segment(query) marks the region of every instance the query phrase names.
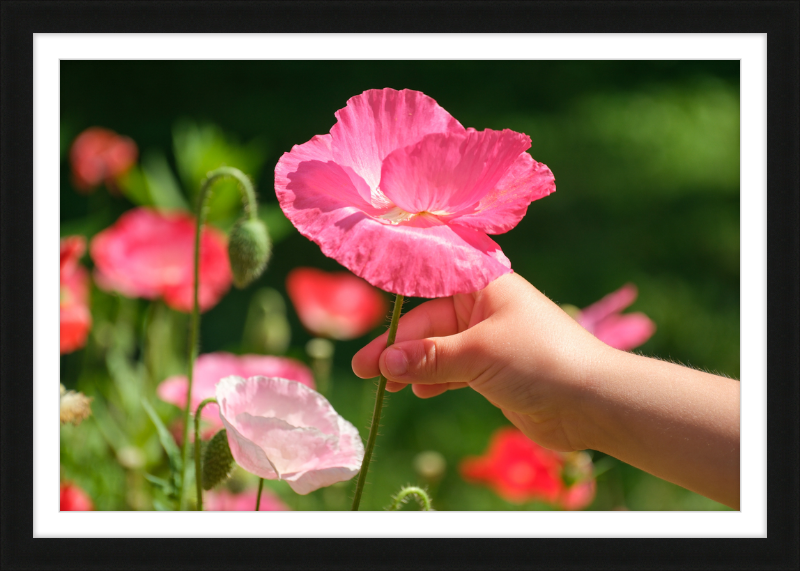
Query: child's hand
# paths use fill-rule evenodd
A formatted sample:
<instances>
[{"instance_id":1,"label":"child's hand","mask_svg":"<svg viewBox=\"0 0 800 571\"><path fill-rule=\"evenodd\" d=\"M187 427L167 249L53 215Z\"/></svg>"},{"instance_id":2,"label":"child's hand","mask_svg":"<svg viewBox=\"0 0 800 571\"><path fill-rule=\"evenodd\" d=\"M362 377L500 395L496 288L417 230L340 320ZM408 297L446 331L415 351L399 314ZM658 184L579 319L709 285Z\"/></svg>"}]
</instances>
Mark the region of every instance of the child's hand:
<instances>
[{"instance_id":1,"label":"child's hand","mask_svg":"<svg viewBox=\"0 0 800 571\"><path fill-rule=\"evenodd\" d=\"M352 363L354 372L363 379L386 375L388 390L397 391L411 383L416 394L424 399L452 389L471 387L496 406L531 439L548 448L565 452L590 447L737 509L739 502L739 385L737 381L613 349L596 339L550 300L515 273L497 279L480 292L433 300L417 307L400 320L396 344L386 349L386 333L356 353Z\"/></svg>"},{"instance_id":2,"label":"child's hand","mask_svg":"<svg viewBox=\"0 0 800 571\"><path fill-rule=\"evenodd\" d=\"M387 390L397 392L410 383L416 396L427 398L458 388L471 387L504 412L507 418L532 439L551 449L569 451L586 448L582 432L580 397L588 368L608 348L579 325L555 304L517 274L508 274L492 282L482 291L429 301L412 310L400 320L395 345L386 349L387 334L380 336L356 354L352 361L353 371L361 378L371 378L383 374L387 379Z\"/></svg>"}]
</instances>

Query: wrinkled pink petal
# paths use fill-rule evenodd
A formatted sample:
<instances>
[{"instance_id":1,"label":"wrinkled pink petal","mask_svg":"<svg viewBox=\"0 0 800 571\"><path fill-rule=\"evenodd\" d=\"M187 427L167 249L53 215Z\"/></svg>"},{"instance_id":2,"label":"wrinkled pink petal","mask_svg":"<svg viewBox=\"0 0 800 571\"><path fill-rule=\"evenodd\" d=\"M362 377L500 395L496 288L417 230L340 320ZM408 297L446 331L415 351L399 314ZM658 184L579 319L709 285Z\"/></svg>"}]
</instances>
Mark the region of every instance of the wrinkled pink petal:
<instances>
[{"instance_id":1,"label":"wrinkled pink petal","mask_svg":"<svg viewBox=\"0 0 800 571\"><path fill-rule=\"evenodd\" d=\"M424 211L444 215L456 215L474 206L493 189L520 155L530 147L530 138L526 135L508 130L499 131L467 129L465 133L441 133L429 134L415 144L395 150L384 159L380 183L382 192L399 207L408 212L415 213Z\"/></svg>"},{"instance_id":2,"label":"wrinkled pink petal","mask_svg":"<svg viewBox=\"0 0 800 571\"><path fill-rule=\"evenodd\" d=\"M302 363L291 358L259 355L247 355L239 356L222 352L202 354L196 359L193 374L191 407L194 411L200 403L207 398L214 397L217 383L222 379L231 375L247 378L255 376L279 377L299 382L313 389L315 385L311 370ZM185 376L179 375L168 378L159 385L157 391L159 398L181 408L185 407L188 382ZM201 411L202 418L219 430L223 426L215 406L209 405Z\"/></svg>"},{"instance_id":3,"label":"wrinkled pink petal","mask_svg":"<svg viewBox=\"0 0 800 571\"><path fill-rule=\"evenodd\" d=\"M490 234L501 234L507 232L516 226L525 215L531 202L555 192L555 179L548 166L537 162L527 153L522 153L493 189L483 197L472 212L463 213L453 217L459 225Z\"/></svg>"},{"instance_id":4,"label":"wrinkled pink petal","mask_svg":"<svg viewBox=\"0 0 800 571\"><path fill-rule=\"evenodd\" d=\"M352 168L366 183L370 189L377 189L380 182L382 161L392 151L416 143L429 133L461 133L465 129L433 99L420 92L406 89L401 91L387 88L382 90L370 90L348 100L346 107L336 113L337 123L331 128L333 159L341 165Z\"/></svg>"},{"instance_id":5,"label":"wrinkled pink petal","mask_svg":"<svg viewBox=\"0 0 800 571\"><path fill-rule=\"evenodd\" d=\"M609 346L622 350L627 351L643 344L652 336L656 329L655 325L645 314L639 312L622 315L610 315L596 325L594 335Z\"/></svg>"},{"instance_id":6,"label":"wrinkled pink petal","mask_svg":"<svg viewBox=\"0 0 800 571\"><path fill-rule=\"evenodd\" d=\"M466 130L430 98L416 91L371 90L351 99L345 109L340 110L330 136L319 136L283 155L275 169L275 191L284 213L299 231L321 247L321 251L376 287L405 296L436 297L476 291L512 269L508 260L486 232L506 232L520 221L530 201L554 191L552 174L547 167L535 162L524 152L531 144L527 135L508 131L484 131Z\"/></svg>"},{"instance_id":7,"label":"wrinkled pink petal","mask_svg":"<svg viewBox=\"0 0 800 571\"><path fill-rule=\"evenodd\" d=\"M236 494L230 492L224 489L207 491L204 496L204 509L207 511L239 511L243 512L254 511L257 498L257 490L252 489ZM289 508L273 493L265 488L262 492L259 511L289 511Z\"/></svg>"},{"instance_id":8,"label":"wrinkled pink petal","mask_svg":"<svg viewBox=\"0 0 800 571\"><path fill-rule=\"evenodd\" d=\"M263 478L286 480L297 493L306 494L320 487L352 478L359 470L365 452L358 432L353 425L341 418L324 397L300 383L278 378L254 377L247 379L232 376L224 379L217 385L216 392L220 417L227 430L229 444L233 457L241 467Z\"/></svg>"},{"instance_id":9,"label":"wrinkled pink petal","mask_svg":"<svg viewBox=\"0 0 800 571\"><path fill-rule=\"evenodd\" d=\"M607 295L593 304L581 310L578 320L581 325L592 333L596 324L610 315L620 312L632 304L635 300L638 294L636 286L630 283L625 285L618 290Z\"/></svg>"},{"instance_id":10,"label":"wrinkled pink petal","mask_svg":"<svg viewBox=\"0 0 800 571\"><path fill-rule=\"evenodd\" d=\"M444 224L431 217L429 225L391 224L379 220L326 194L303 194L292 196L292 184L280 195L285 213L301 233L318 244L325 255L333 258L354 273L384 291L410 296L433 298L479 290L498 277L510 272L510 263L495 242L483 234L467 228Z\"/></svg>"}]
</instances>

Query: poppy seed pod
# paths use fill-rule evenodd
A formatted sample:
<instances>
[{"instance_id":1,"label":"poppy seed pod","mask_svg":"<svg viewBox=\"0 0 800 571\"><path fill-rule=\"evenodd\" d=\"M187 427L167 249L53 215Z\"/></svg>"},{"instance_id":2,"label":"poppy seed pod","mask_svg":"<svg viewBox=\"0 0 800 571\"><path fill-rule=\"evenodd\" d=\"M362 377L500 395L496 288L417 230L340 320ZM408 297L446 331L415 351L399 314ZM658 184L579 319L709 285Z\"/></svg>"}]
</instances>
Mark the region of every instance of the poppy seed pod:
<instances>
[{"instance_id":1,"label":"poppy seed pod","mask_svg":"<svg viewBox=\"0 0 800 571\"><path fill-rule=\"evenodd\" d=\"M206 447L204 453L202 475L202 485L204 490L209 490L224 480L228 478L233 467L233 458L228 443L226 430L222 429L214 435Z\"/></svg>"},{"instance_id":2,"label":"poppy seed pod","mask_svg":"<svg viewBox=\"0 0 800 571\"><path fill-rule=\"evenodd\" d=\"M266 226L260 219L241 219L233 227L229 236L229 256L235 287L242 289L250 284L260 276L266 267L271 255L271 243Z\"/></svg>"}]
</instances>

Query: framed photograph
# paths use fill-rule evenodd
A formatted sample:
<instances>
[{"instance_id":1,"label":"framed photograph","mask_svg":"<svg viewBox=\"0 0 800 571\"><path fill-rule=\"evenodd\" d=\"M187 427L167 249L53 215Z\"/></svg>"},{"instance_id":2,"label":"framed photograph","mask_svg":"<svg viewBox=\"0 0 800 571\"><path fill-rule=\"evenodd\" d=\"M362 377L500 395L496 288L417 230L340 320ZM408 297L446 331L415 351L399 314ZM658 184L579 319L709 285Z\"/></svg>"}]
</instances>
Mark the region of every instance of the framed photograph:
<instances>
[{"instance_id":1,"label":"framed photograph","mask_svg":"<svg viewBox=\"0 0 800 571\"><path fill-rule=\"evenodd\" d=\"M595 568L611 566L790 567L798 562L796 443L798 351L797 8L777 2L737 6L584 3L543 5L466 3L397 5L241 3L232 14L200 1L187 6L83 3L46 10L33 3L4 4L2 201L3 319L2 444L3 476L3 566L253 568L262 566L265 546L275 568ZM587 436L592 430L545 431L540 409L523 409L475 378L491 340L504 334L510 362L532 367L537 350L562 364L564 379L588 374L609 384L621 366L649 366L640 387L625 384L622 413L602 417L629 430L624 442L651 442L658 453ZM729 416L724 399L671 381L674 373L740 391L739 441L682 431ZM458 310L476 292L515 299L514 319L466 344L469 330L488 322L483 309ZM695 465L715 465L740 462L738 497L693 475ZM438 381L408 362L415 336L435 342ZM576 355L602 345L625 357L584 366ZM384 350L386 330L406 357L399 377ZM491 294L491 286L511 279L536 293ZM525 315L526 295L540 296L538 310ZM693 437L708 443L697 460ZM61 328L55 328L57 290Z\"/></svg>"}]
</instances>

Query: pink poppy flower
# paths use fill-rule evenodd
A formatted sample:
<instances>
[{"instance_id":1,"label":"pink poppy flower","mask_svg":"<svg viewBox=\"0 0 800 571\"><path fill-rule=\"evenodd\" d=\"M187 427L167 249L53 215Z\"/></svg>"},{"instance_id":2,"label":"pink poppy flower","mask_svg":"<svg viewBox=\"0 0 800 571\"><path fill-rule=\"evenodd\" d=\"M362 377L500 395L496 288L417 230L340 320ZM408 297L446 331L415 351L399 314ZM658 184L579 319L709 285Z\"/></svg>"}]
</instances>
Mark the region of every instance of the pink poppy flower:
<instances>
[{"instance_id":1,"label":"pink poppy flower","mask_svg":"<svg viewBox=\"0 0 800 571\"><path fill-rule=\"evenodd\" d=\"M162 213L149 208L136 208L125 213L110 227L95 236L91 244L91 255L96 265L95 280L102 289L116 291L126 296L153 299L162 297L167 305L179 311L190 312L193 306L195 218L183 212ZM204 227L201 237L201 245L199 303L202 311L212 308L230 288L232 277L228 256L226 239L223 233L211 227Z\"/></svg>"},{"instance_id":2,"label":"pink poppy flower","mask_svg":"<svg viewBox=\"0 0 800 571\"><path fill-rule=\"evenodd\" d=\"M89 192L102 183L111 189L115 188L115 180L127 171L136 161L138 154L137 146L130 138L121 136L110 130L98 127L93 127L84 131L75 139L70 150L70 159L72 170L72 178L74 186L82 192Z\"/></svg>"},{"instance_id":3,"label":"pink poppy flower","mask_svg":"<svg viewBox=\"0 0 800 571\"><path fill-rule=\"evenodd\" d=\"M204 499L204 507L205 511L254 511L257 497L257 490L251 489L238 494L232 493L224 489L205 492ZM265 488L262 492L259 511L290 511L288 507L274 494Z\"/></svg>"},{"instance_id":4,"label":"pink poppy flower","mask_svg":"<svg viewBox=\"0 0 800 571\"><path fill-rule=\"evenodd\" d=\"M562 477L565 462L563 455L542 447L530 439L517 429L512 427L502 427L493 434L487 453L483 456L464 459L460 467L461 474L468 481L486 484L502 498L512 503L522 503L533 500L541 500L568 510L580 509L587 506L594 498L595 485L593 480L575 483L571 486L566 486Z\"/></svg>"},{"instance_id":5,"label":"pink poppy flower","mask_svg":"<svg viewBox=\"0 0 800 571\"><path fill-rule=\"evenodd\" d=\"M280 378L254 377L248 379L232 376L221 380L216 389L220 417L227 430L228 441L234 460L244 469L263 478L285 480L294 491L303 495L340 481L348 480L358 473L364 456L364 448L358 430L336 413L328 401L317 392L300 383Z\"/></svg>"},{"instance_id":6,"label":"pink poppy flower","mask_svg":"<svg viewBox=\"0 0 800 571\"><path fill-rule=\"evenodd\" d=\"M195 361L191 402L191 410L195 410L202 400L215 396L217 383L222 379L231 375L246 378L258 376L278 377L296 381L313 389L315 385L311 370L302 363L293 359L282 357L255 355L245 355L239 356L223 352L201 354ZM157 389L158 397L180 408L185 408L188 382L186 376L178 375L164 380ZM209 422L214 432L224 427L215 406L206 406L201 413L203 419ZM203 432L204 438L208 432Z\"/></svg>"},{"instance_id":7,"label":"pink poppy flower","mask_svg":"<svg viewBox=\"0 0 800 571\"><path fill-rule=\"evenodd\" d=\"M60 484L60 511L92 511L94 508L91 498L80 488L74 484L65 482Z\"/></svg>"},{"instance_id":8,"label":"pink poppy flower","mask_svg":"<svg viewBox=\"0 0 800 571\"><path fill-rule=\"evenodd\" d=\"M607 295L597 302L578 312L577 321L586 329L609 346L626 351L642 345L652 336L656 328L655 324L644 314L640 312L621 314L621 312L635 301L638 292L636 286L632 284L627 284L618 290Z\"/></svg>"},{"instance_id":9,"label":"pink poppy flower","mask_svg":"<svg viewBox=\"0 0 800 571\"><path fill-rule=\"evenodd\" d=\"M89 287L89 278L88 271L78 263L85 250L85 239L79 235L61 239L60 250L60 354L72 352L84 346L90 330L92 321L88 303Z\"/></svg>"},{"instance_id":10,"label":"pink poppy flower","mask_svg":"<svg viewBox=\"0 0 800 571\"><path fill-rule=\"evenodd\" d=\"M479 290L496 278L511 271L510 263L497 244L486 235L507 232L523 218L529 203L555 191L554 177L546 166L533 160L525 151L531 146L529 136L506 129L502 131L466 129L431 98L418 91L370 90L349 100L345 108L336 112L337 121L329 134L318 136L284 154L275 168L276 195L285 214L303 235L317 243L326 254L379 289L407 296L440 297Z\"/></svg>"},{"instance_id":11,"label":"pink poppy flower","mask_svg":"<svg viewBox=\"0 0 800 571\"><path fill-rule=\"evenodd\" d=\"M362 336L384 320L388 310L388 306L383 295L363 280L347 272L328 273L314 268L296 268L289 273L286 282L287 292L304 326L315 335L340 340L348 340Z\"/></svg>"}]
</instances>

